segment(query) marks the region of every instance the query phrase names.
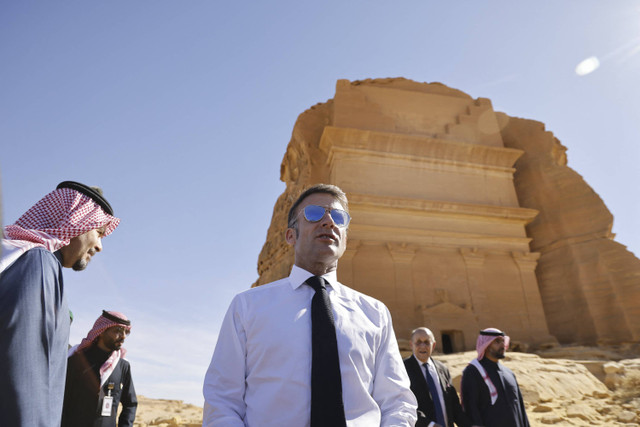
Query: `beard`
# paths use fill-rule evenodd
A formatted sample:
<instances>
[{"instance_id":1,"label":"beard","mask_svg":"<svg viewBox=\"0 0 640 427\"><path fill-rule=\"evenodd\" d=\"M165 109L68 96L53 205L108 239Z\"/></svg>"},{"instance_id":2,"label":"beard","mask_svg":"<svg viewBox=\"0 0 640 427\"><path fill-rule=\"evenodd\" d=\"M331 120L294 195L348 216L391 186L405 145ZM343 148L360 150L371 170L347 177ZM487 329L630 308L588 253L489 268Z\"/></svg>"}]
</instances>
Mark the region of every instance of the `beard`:
<instances>
[{"instance_id":1,"label":"beard","mask_svg":"<svg viewBox=\"0 0 640 427\"><path fill-rule=\"evenodd\" d=\"M120 349L121 349L123 342L119 341L120 342L114 342L107 346L111 351L116 351Z\"/></svg>"},{"instance_id":2,"label":"beard","mask_svg":"<svg viewBox=\"0 0 640 427\"><path fill-rule=\"evenodd\" d=\"M500 349L495 351L490 351L490 355L492 358L499 359L504 359L505 357L505 353L504 349Z\"/></svg>"},{"instance_id":3,"label":"beard","mask_svg":"<svg viewBox=\"0 0 640 427\"><path fill-rule=\"evenodd\" d=\"M87 268L88 263L89 262L81 258L73 264L72 269L75 271L81 271Z\"/></svg>"}]
</instances>

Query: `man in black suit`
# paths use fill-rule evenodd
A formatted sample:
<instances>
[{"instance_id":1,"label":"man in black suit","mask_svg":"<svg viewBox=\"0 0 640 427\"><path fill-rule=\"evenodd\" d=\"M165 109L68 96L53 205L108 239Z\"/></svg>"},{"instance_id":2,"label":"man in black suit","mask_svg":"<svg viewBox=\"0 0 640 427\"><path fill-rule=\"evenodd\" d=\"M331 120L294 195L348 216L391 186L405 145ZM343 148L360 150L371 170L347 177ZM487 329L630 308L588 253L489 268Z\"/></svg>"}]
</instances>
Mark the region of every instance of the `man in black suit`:
<instances>
[{"instance_id":1,"label":"man in black suit","mask_svg":"<svg viewBox=\"0 0 640 427\"><path fill-rule=\"evenodd\" d=\"M415 427L454 427L454 421L457 426L466 427L472 425L462 410L457 392L451 382L450 374L445 365L432 359L431 354L437 343L433 334L426 326L413 330L411 337L411 343L413 355L404 360L406 369L411 382L411 389L415 395L418 402L418 419Z\"/></svg>"}]
</instances>

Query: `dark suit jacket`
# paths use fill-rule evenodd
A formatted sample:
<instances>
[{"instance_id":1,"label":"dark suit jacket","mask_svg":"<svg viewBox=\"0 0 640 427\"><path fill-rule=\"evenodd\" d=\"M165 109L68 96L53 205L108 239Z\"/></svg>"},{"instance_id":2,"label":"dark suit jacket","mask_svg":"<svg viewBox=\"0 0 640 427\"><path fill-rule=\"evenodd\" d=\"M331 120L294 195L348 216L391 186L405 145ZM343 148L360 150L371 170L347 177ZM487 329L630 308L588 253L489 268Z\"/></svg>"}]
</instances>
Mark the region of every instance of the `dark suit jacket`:
<instances>
[{"instance_id":1,"label":"dark suit jacket","mask_svg":"<svg viewBox=\"0 0 640 427\"><path fill-rule=\"evenodd\" d=\"M103 362L92 365L85 355L96 351L95 344L86 350L75 352L68 360L68 364L61 427L116 427L133 427L138 402L131 376L131 369L128 361L124 359L120 360L104 385L100 387L99 369ZM112 392L113 399L111 416L101 416L102 402L100 395L102 389L102 395L107 395L109 382L114 385ZM122 403L122 410L118 418L117 416L118 405Z\"/></svg>"},{"instance_id":2,"label":"dark suit jacket","mask_svg":"<svg viewBox=\"0 0 640 427\"><path fill-rule=\"evenodd\" d=\"M435 416L433 403L426 380L421 367L416 358L413 355L403 361L411 382L410 388L415 395L418 403L418 420L415 427L427 426L431 421L435 421ZM454 423L461 427L470 427L471 423L467 416L463 413L457 392L451 382L450 373L444 364L435 360L431 359L435 366L440 382L442 388L447 417L448 427L453 427Z\"/></svg>"}]
</instances>

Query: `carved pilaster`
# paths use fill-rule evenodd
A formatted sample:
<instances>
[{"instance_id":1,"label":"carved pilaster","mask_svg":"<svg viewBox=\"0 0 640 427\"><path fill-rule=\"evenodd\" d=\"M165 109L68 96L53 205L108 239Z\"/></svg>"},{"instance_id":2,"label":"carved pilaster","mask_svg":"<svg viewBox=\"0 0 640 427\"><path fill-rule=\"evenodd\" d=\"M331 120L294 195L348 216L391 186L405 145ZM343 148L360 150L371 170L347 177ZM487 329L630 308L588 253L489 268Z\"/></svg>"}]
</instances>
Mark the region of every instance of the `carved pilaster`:
<instances>
[{"instance_id":1,"label":"carved pilaster","mask_svg":"<svg viewBox=\"0 0 640 427\"><path fill-rule=\"evenodd\" d=\"M530 273L534 272L537 266L537 262L540 256L540 253L534 252L525 252L513 251L511 254L513 258L521 273L521 274L529 272Z\"/></svg>"},{"instance_id":2,"label":"carved pilaster","mask_svg":"<svg viewBox=\"0 0 640 427\"><path fill-rule=\"evenodd\" d=\"M409 265L412 261L415 256L416 250L419 248L415 245L404 243L400 243L390 242L386 244L394 262L398 264Z\"/></svg>"},{"instance_id":3,"label":"carved pilaster","mask_svg":"<svg viewBox=\"0 0 640 427\"><path fill-rule=\"evenodd\" d=\"M547 324L544 320L544 314L535 271L540 254L535 252L527 252L513 251L511 255L520 272L520 283L523 295L526 323L524 328L530 332L529 340L534 341L555 342L556 340L549 334Z\"/></svg>"},{"instance_id":4,"label":"carved pilaster","mask_svg":"<svg viewBox=\"0 0 640 427\"><path fill-rule=\"evenodd\" d=\"M338 280L342 283L346 284L347 286L354 287L354 283L353 260L362 242L358 240L353 240L349 239L348 242L347 247L339 262L338 275L339 275Z\"/></svg>"},{"instance_id":5,"label":"carved pilaster","mask_svg":"<svg viewBox=\"0 0 640 427\"><path fill-rule=\"evenodd\" d=\"M465 263L467 280L467 288L472 310L477 317L485 305L486 295L483 289L485 284L484 281L484 274L483 270L485 258L485 251L477 248L461 248L460 253Z\"/></svg>"},{"instance_id":6,"label":"carved pilaster","mask_svg":"<svg viewBox=\"0 0 640 427\"><path fill-rule=\"evenodd\" d=\"M479 268L483 267L484 263L485 255L485 251L477 248L461 248L460 252L466 264L467 268Z\"/></svg>"},{"instance_id":7,"label":"carved pilaster","mask_svg":"<svg viewBox=\"0 0 640 427\"><path fill-rule=\"evenodd\" d=\"M414 288L411 265L419 246L410 244L390 242L386 244L394 264L395 276L394 297L395 301L393 305L396 311L409 314L414 312L416 298ZM404 316L405 323L410 324L412 319L407 318L410 316Z\"/></svg>"}]
</instances>

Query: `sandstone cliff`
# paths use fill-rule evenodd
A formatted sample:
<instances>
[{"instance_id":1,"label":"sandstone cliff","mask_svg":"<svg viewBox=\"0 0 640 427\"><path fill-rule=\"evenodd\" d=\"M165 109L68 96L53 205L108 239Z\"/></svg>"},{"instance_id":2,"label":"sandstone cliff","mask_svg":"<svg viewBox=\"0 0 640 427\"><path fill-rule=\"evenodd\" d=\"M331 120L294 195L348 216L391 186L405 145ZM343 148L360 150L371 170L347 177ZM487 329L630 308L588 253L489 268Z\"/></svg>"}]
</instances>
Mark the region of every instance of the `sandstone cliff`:
<instances>
[{"instance_id":1,"label":"sandstone cliff","mask_svg":"<svg viewBox=\"0 0 640 427\"><path fill-rule=\"evenodd\" d=\"M521 206L538 210L539 214L527 227L527 234L532 237L531 250L541 254L536 272L549 328L561 343L577 342L590 344L636 342L640 341L640 260L615 241L612 233L613 217L601 199L577 173L567 166L566 148L539 122L515 118L499 114L505 146L523 150L525 154L516 162L515 185Z\"/></svg>"},{"instance_id":2,"label":"sandstone cliff","mask_svg":"<svg viewBox=\"0 0 640 427\"><path fill-rule=\"evenodd\" d=\"M319 150L320 138L325 126L329 125L332 112L333 103L330 99L327 103L317 105L302 113L297 120L280 169L280 179L286 183L286 188L275 204L271 224L267 233L267 239L261 251L258 261L258 268L259 278L253 286L262 285L279 279L288 275L293 264L293 252L283 238L286 228L288 210L308 182L326 182L328 178L326 173L321 166L326 162L326 154Z\"/></svg>"},{"instance_id":3,"label":"sandstone cliff","mask_svg":"<svg viewBox=\"0 0 640 427\"><path fill-rule=\"evenodd\" d=\"M438 83L419 83L400 78L337 82L335 98L307 110L298 117L281 166L281 178L287 188L276 202L266 241L258 259L258 286L286 276L293 263L293 252L283 239L288 208L302 189L319 181L340 185L349 197L353 219L347 249L338 269L339 280L384 302L392 312L397 337L405 340L412 328L427 324L436 333L439 351L454 352L472 349L478 328L501 325L526 349L553 342L593 344L640 342L640 260L612 239L612 215L594 191L567 164L566 150L541 123L494 112L489 99L474 98Z\"/></svg>"}]
</instances>

